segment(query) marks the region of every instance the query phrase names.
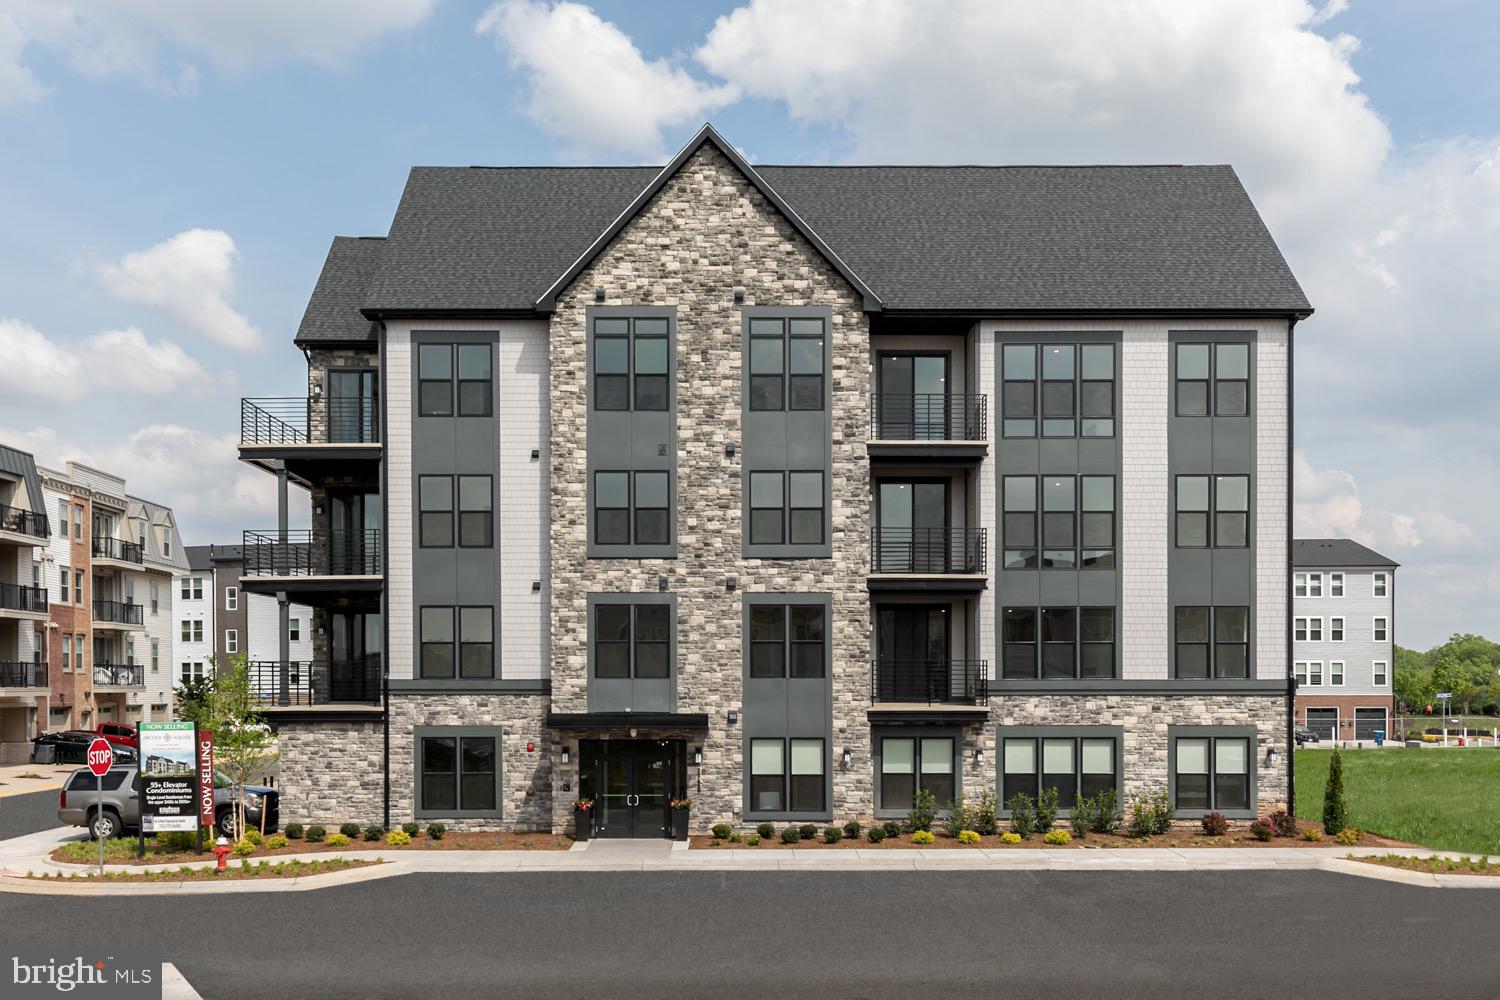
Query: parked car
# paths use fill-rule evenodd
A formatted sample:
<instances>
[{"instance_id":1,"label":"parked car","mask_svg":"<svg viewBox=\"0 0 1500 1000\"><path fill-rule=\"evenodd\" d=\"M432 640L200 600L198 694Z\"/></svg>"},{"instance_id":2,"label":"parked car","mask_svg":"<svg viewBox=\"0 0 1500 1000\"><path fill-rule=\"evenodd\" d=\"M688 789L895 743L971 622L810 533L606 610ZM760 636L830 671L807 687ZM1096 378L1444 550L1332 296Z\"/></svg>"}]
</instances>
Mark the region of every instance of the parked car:
<instances>
[{"instance_id":1,"label":"parked car","mask_svg":"<svg viewBox=\"0 0 1500 1000\"><path fill-rule=\"evenodd\" d=\"M121 745L139 749L136 724L116 722L103 722L97 726L95 732L106 739L113 746Z\"/></svg>"},{"instance_id":2,"label":"parked car","mask_svg":"<svg viewBox=\"0 0 1500 1000\"><path fill-rule=\"evenodd\" d=\"M116 766L103 776L103 796L102 811L96 803L98 786L92 773L86 768L74 772L64 784L59 796L58 817L60 824L87 827L93 837L116 837L138 830L140 825L139 787L140 779L135 768ZM264 830L269 833L277 829L279 821L279 796L276 790L266 786L245 785L247 824L260 830L265 812ZM232 840L237 839L229 783L223 775L216 775L215 796L216 832Z\"/></svg>"},{"instance_id":3,"label":"parked car","mask_svg":"<svg viewBox=\"0 0 1500 1000\"><path fill-rule=\"evenodd\" d=\"M71 730L42 734L34 739L31 760L32 764L86 764L88 746L102 734L88 731ZM135 763L137 755L134 745L119 744L111 742L111 746L117 763ZM42 750L48 746L51 750Z\"/></svg>"},{"instance_id":4,"label":"parked car","mask_svg":"<svg viewBox=\"0 0 1500 1000\"><path fill-rule=\"evenodd\" d=\"M1310 742L1319 742L1319 737L1305 726L1296 726L1293 733L1295 744L1301 746Z\"/></svg>"}]
</instances>

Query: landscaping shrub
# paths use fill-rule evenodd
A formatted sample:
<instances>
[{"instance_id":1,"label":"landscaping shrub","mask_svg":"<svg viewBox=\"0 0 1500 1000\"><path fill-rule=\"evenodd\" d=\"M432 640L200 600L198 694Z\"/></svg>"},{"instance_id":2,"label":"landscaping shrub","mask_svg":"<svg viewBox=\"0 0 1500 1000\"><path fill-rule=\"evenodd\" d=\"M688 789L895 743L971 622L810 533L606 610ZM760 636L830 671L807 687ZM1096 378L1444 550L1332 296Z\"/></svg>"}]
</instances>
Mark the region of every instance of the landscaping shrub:
<instances>
[{"instance_id":1,"label":"landscaping shrub","mask_svg":"<svg viewBox=\"0 0 1500 1000\"><path fill-rule=\"evenodd\" d=\"M929 830L919 830L913 832L911 839L914 844L923 845L927 845L932 844L935 840L934 834Z\"/></svg>"},{"instance_id":2,"label":"landscaping shrub","mask_svg":"<svg viewBox=\"0 0 1500 1000\"><path fill-rule=\"evenodd\" d=\"M1075 836L1084 836L1090 833L1113 833L1118 829L1119 823L1115 790L1107 787L1094 797L1079 798L1073 808L1070 820L1072 831Z\"/></svg>"},{"instance_id":3,"label":"landscaping shrub","mask_svg":"<svg viewBox=\"0 0 1500 1000\"><path fill-rule=\"evenodd\" d=\"M326 842L329 846L340 847L346 846L351 842L351 838L346 834L341 831L326 836Z\"/></svg>"},{"instance_id":4,"label":"landscaping shrub","mask_svg":"<svg viewBox=\"0 0 1500 1000\"><path fill-rule=\"evenodd\" d=\"M926 789L919 789L915 792L913 805L908 814L908 822L914 831L930 832L931 828L936 817L937 807L934 795Z\"/></svg>"},{"instance_id":5,"label":"landscaping shrub","mask_svg":"<svg viewBox=\"0 0 1500 1000\"><path fill-rule=\"evenodd\" d=\"M196 846L196 834L191 832L180 831L176 832L167 832L156 835L157 847L164 852L180 852L194 850Z\"/></svg>"},{"instance_id":6,"label":"landscaping shrub","mask_svg":"<svg viewBox=\"0 0 1500 1000\"><path fill-rule=\"evenodd\" d=\"M358 838L362 829L359 824L355 822L345 822L339 827L339 832L352 840Z\"/></svg>"},{"instance_id":7,"label":"landscaping shrub","mask_svg":"<svg viewBox=\"0 0 1500 1000\"><path fill-rule=\"evenodd\" d=\"M961 832L971 828L970 815L970 810L966 803L965 798L960 792L950 804L947 816L945 820L945 830L950 837L958 837Z\"/></svg>"},{"instance_id":8,"label":"landscaping shrub","mask_svg":"<svg viewBox=\"0 0 1500 1000\"><path fill-rule=\"evenodd\" d=\"M307 828L306 833L306 840L315 843L324 841L326 832L324 827L318 825L314 825Z\"/></svg>"},{"instance_id":9,"label":"landscaping shrub","mask_svg":"<svg viewBox=\"0 0 1500 1000\"><path fill-rule=\"evenodd\" d=\"M271 849L279 849L287 847L289 842L288 838L283 834L276 834L266 839L266 846Z\"/></svg>"},{"instance_id":10,"label":"landscaping shrub","mask_svg":"<svg viewBox=\"0 0 1500 1000\"><path fill-rule=\"evenodd\" d=\"M388 832L384 839L386 844L392 846L405 846L411 844L412 840L412 836L403 829L399 829Z\"/></svg>"},{"instance_id":11,"label":"landscaping shrub","mask_svg":"<svg viewBox=\"0 0 1500 1000\"><path fill-rule=\"evenodd\" d=\"M1271 814L1270 818L1276 837L1295 837L1298 833L1298 825L1295 817L1284 811L1279 810Z\"/></svg>"},{"instance_id":12,"label":"landscaping shrub","mask_svg":"<svg viewBox=\"0 0 1500 1000\"><path fill-rule=\"evenodd\" d=\"M237 857L245 857L255 852L256 845L247 839L236 842L232 849L232 853Z\"/></svg>"},{"instance_id":13,"label":"landscaping shrub","mask_svg":"<svg viewBox=\"0 0 1500 1000\"><path fill-rule=\"evenodd\" d=\"M247 829L242 839L258 847L264 843L264 835L257 829L252 827Z\"/></svg>"},{"instance_id":14,"label":"landscaping shrub","mask_svg":"<svg viewBox=\"0 0 1500 1000\"><path fill-rule=\"evenodd\" d=\"M1324 794L1323 824L1325 835L1336 836L1348 826L1348 811L1344 793L1342 760L1339 751L1336 747L1331 754L1329 773Z\"/></svg>"},{"instance_id":15,"label":"landscaping shrub","mask_svg":"<svg viewBox=\"0 0 1500 1000\"><path fill-rule=\"evenodd\" d=\"M732 831L728 838L728 842L733 843L740 843L742 840L741 834Z\"/></svg>"},{"instance_id":16,"label":"landscaping shrub","mask_svg":"<svg viewBox=\"0 0 1500 1000\"><path fill-rule=\"evenodd\" d=\"M774 824L768 822L764 822L758 825L757 830L758 835L763 839L771 839L775 834L775 829Z\"/></svg>"},{"instance_id":17,"label":"landscaping shrub","mask_svg":"<svg viewBox=\"0 0 1500 1000\"><path fill-rule=\"evenodd\" d=\"M720 839L728 839L733 832L733 828L730 824L721 822L713 825L711 831L714 837Z\"/></svg>"},{"instance_id":18,"label":"landscaping shrub","mask_svg":"<svg viewBox=\"0 0 1500 1000\"><path fill-rule=\"evenodd\" d=\"M441 840L447 832L445 824L438 822L434 822L429 824L426 831L429 838L433 840Z\"/></svg>"},{"instance_id":19,"label":"landscaping shrub","mask_svg":"<svg viewBox=\"0 0 1500 1000\"><path fill-rule=\"evenodd\" d=\"M816 824L806 823L799 826L799 832L801 840L814 840L817 836L818 832Z\"/></svg>"},{"instance_id":20,"label":"landscaping shrub","mask_svg":"<svg viewBox=\"0 0 1500 1000\"><path fill-rule=\"evenodd\" d=\"M372 824L365 827L364 832L364 840L372 842L379 841L385 837L386 830L380 825Z\"/></svg>"},{"instance_id":21,"label":"landscaping shrub","mask_svg":"<svg viewBox=\"0 0 1500 1000\"><path fill-rule=\"evenodd\" d=\"M967 846L980 843L980 834L973 830L964 829L960 831L957 836L959 841Z\"/></svg>"},{"instance_id":22,"label":"landscaping shrub","mask_svg":"<svg viewBox=\"0 0 1500 1000\"><path fill-rule=\"evenodd\" d=\"M875 825L870 828L867 833L867 837L870 843L877 844L885 839L885 834L884 827L880 825Z\"/></svg>"},{"instance_id":23,"label":"landscaping shrub","mask_svg":"<svg viewBox=\"0 0 1500 1000\"><path fill-rule=\"evenodd\" d=\"M1024 793L1018 793L1006 802L1006 807L1010 812L1009 826L1011 831L1024 840L1036 831L1036 808L1032 798Z\"/></svg>"},{"instance_id":24,"label":"landscaping shrub","mask_svg":"<svg viewBox=\"0 0 1500 1000\"><path fill-rule=\"evenodd\" d=\"M1006 832L1000 835L1001 842L1008 844L1018 844L1022 842L1023 838L1018 834L1014 832Z\"/></svg>"},{"instance_id":25,"label":"landscaping shrub","mask_svg":"<svg viewBox=\"0 0 1500 1000\"><path fill-rule=\"evenodd\" d=\"M1211 836L1218 837L1226 835L1228 830L1228 821L1222 813L1216 811L1205 814L1200 820L1205 834Z\"/></svg>"},{"instance_id":26,"label":"landscaping shrub","mask_svg":"<svg viewBox=\"0 0 1500 1000\"><path fill-rule=\"evenodd\" d=\"M757 847L761 842L762 838L757 834L752 834L746 838L745 842L748 847Z\"/></svg>"},{"instance_id":27,"label":"landscaping shrub","mask_svg":"<svg viewBox=\"0 0 1500 1000\"><path fill-rule=\"evenodd\" d=\"M1363 832L1357 828L1347 827L1339 831L1335 838L1341 845L1350 846L1360 841L1363 836Z\"/></svg>"},{"instance_id":28,"label":"landscaping shrub","mask_svg":"<svg viewBox=\"0 0 1500 1000\"><path fill-rule=\"evenodd\" d=\"M286 826L284 833L290 839L302 839L304 836L304 827L298 823L291 823Z\"/></svg>"},{"instance_id":29,"label":"landscaping shrub","mask_svg":"<svg viewBox=\"0 0 1500 1000\"><path fill-rule=\"evenodd\" d=\"M1137 796L1132 802L1131 808L1130 835L1140 838L1167 833L1170 829L1174 811L1167 789L1158 789L1145 795Z\"/></svg>"},{"instance_id":30,"label":"landscaping shrub","mask_svg":"<svg viewBox=\"0 0 1500 1000\"><path fill-rule=\"evenodd\" d=\"M1316 827L1310 826L1301 832L1301 840L1308 842L1319 842L1323 839L1322 834L1318 831Z\"/></svg>"},{"instance_id":31,"label":"landscaping shrub","mask_svg":"<svg viewBox=\"0 0 1500 1000\"><path fill-rule=\"evenodd\" d=\"M1043 839L1046 844L1057 846L1066 845L1070 843L1072 838L1068 831L1059 828L1051 830L1044 835Z\"/></svg>"},{"instance_id":32,"label":"landscaping shrub","mask_svg":"<svg viewBox=\"0 0 1500 1000\"><path fill-rule=\"evenodd\" d=\"M1268 819L1257 819L1250 824L1250 831L1252 835L1257 841L1266 842L1270 841L1274 834L1274 828Z\"/></svg>"},{"instance_id":33,"label":"landscaping shrub","mask_svg":"<svg viewBox=\"0 0 1500 1000\"><path fill-rule=\"evenodd\" d=\"M823 831L823 837L825 842L829 844L837 844L842 838L842 831L836 827L830 826Z\"/></svg>"},{"instance_id":34,"label":"landscaping shrub","mask_svg":"<svg viewBox=\"0 0 1500 1000\"><path fill-rule=\"evenodd\" d=\"M889 839L899 837L902 831L899 823L892 821L887 821L882 826L885 837Z\"/></svg>"},{"instance_id":35,"label":"landscaping shrub","mask_svg":"<svg viewBox=\"0 0 1500 1000\"><path fill-rule=\"evenodd\" d=\"M1041 790L1036 800L1035 815L1035 824L1037 832L1045 834L1051 830L1055 822L1057 812L1058 792L1055 787Z\"/></svg>"},{"instance_id":36,"label":"landscaping shrub","mask_svg":"<svg viewBox=\"0 0 1500 1000\"><path fill-rule=\"evenodd\" d=\"M801 840L801 836L799 828L795 826L789 826L781 831L780 838L784 844L796 844Z\"/></svg>"},{"instance_id":37,"label":"landscaping shrub","mask_svg":"<svg viewBox=\"0 0 1500 1000\"><path fill-rule=\"evenodd\" d=\"M973 830L983 836L991 836L997 833L999 805L996 794L991 790L987 789L979 796L977 804L972 808L971 821Z\"/></svg>"},{"instance_id":38,"label":"landscaping shrub","mask_svg":"<svg viewBox=\"0 0 1500 1000\"><path fill-rule=\"evenodd\" d=\"M862 825L857 821L850 820L843 825L843 833L845 837L852 840L856 840L860 838L862 831Z\"/></svg>"},{"instance_id":39,"label":"landscaping shrub","mask_svg":"<svg viewBox=\"0 0 1500 1000\"><path fill-rule=\"evenodd\" d=\"M410 838L414 838L418 836L420 831L420 825L415 822L406 822L401 825L400 829Z\"/></svg>"}]
</instances>

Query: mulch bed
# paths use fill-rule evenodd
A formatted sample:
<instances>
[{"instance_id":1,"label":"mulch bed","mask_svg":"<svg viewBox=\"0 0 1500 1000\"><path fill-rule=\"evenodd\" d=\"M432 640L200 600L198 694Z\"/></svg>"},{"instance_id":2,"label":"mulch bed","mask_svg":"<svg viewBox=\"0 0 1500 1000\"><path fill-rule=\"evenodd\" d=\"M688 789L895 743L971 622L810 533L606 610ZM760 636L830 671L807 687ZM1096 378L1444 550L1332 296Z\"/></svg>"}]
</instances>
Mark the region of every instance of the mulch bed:
<instances>
[{"instance_id":1,"label":"mulch bed","mask_svg":"<svg viewBox=\"0 0 1500 1000\"><path fill-rule=\"evenodd\" d=\"M31 880L57 882L100 881L115 883L165 883L209 881L234 881L267 878L296 878L382 864L380 860L330 858L325 860L249 863L232 862L224 873L216 872L213 864L202 865L155 872L85 872L58 874L44 874L28 873L27 877Z\"/></svg>"},{"instance_id":2,"label":"mulch bed","mask_svg":"<svg viewBox=\"0 0 1500 1000\"><path fill-rule=\"evenodd\" d=\"M570 838L549 833L495 832L450 832L438 841L423 834L413 838L410 845L398 846L379 841L352 840L347 845L335 847L323 842L316 843L305 840L290 840L285 848L258 847L247 859L252 860L297 854L312 854L372 851L393 854L414 850L504 850L537 851L567 850L573 844ZM129 845L129 856L119 856L113 852L106 855L106 864L123 864L202 863L213 858L206 850L202 856L193 851L154 853L151 838L147 840L148 851L145 860L135 857L136 839L126 838ZM89 846L90 856L84 860L71 855L67 845L52 850L50 859L63 864L90 864L97 847L94 841L81 841ZM237 864L241 857L231 855L231 864Z\"/></svg>"},{"instance_id":3,"label":"mulch bed","mask_svg":"<svg viewBox=\"0 0 1500 1000\"><path fill-rule=\"evenodd\" d=\"M1500 864L1478 856L1460 861L1428 856L1424 857L1393 854L1376 856L1349 856L1349 860L1380 866L1440 875L1450 874L1500 877Z\"/></svg>"}]
</instances>

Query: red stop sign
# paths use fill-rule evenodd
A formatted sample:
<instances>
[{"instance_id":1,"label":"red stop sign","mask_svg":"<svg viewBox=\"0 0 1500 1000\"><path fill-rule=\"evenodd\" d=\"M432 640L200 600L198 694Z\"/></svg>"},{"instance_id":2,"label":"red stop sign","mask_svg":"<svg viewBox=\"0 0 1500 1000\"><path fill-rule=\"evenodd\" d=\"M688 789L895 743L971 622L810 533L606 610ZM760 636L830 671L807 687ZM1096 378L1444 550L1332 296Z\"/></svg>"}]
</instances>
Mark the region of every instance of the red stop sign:
<instances>
[{"instance_id":1,"label":"red stop sign","mask_svg":"<svg viewBox=\"0 0 1500 1000\"><path fill-rule=\"evenodd\" d=\"M87 754L87 761L90 771L96 776L102 776L109 770L113 763L113 753L109 744L104 738L95 738L89 746Z\"/></svg>"}]
</instances>

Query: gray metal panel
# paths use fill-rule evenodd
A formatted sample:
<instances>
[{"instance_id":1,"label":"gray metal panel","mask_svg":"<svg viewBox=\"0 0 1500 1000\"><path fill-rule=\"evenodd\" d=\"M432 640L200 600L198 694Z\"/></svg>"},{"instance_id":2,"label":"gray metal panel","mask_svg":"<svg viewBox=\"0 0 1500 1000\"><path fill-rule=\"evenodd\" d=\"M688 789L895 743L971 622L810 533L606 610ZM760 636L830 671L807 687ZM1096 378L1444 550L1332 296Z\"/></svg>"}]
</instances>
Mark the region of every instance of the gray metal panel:
<instances>
[{"instance_id":1,"label":"gray metal panel","mask_svg":"<svg viewBox=\"0 0 1500 1000\"><path fill-rule=\"evenodd\" d=\"M591 713L627 711L632 712L676 712L676 683L678 674L677 597L675 593L651 593L591 593L587 595L588 636L587 651L587 711ZM594 609L600 605L622 605L665 605L670 608L668 665L670 674L667 679L601 678L595 677L595 647L593 637Z\"/></svg>"}]
</instances>

